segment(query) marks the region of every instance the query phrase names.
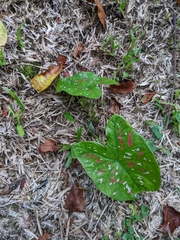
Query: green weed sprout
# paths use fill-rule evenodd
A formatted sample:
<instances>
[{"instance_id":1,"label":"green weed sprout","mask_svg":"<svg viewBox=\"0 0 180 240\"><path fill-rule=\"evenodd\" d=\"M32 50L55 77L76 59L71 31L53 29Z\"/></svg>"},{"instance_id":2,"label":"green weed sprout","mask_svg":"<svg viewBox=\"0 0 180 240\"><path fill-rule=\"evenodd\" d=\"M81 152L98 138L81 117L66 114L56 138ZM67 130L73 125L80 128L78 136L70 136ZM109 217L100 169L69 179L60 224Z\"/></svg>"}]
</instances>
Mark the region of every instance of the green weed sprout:
<instances>
[{"instance_id":1,"label":"green weed sprout","mask_svg":"<svg viewBox=\"0 0 180 240\"><path fill-rule=\"evenodd\" d=\"M117 50L120 46L120 44L115 45L115 41L113 36L111 35L109 36L107 36L105 41L103 43L100 49L104 52L106 52L108 55L113 56L115 55L116 48Z\"/></svg>"},{"instance_id":2,"label":"green weed sprout","mask_svg":"<svg viewBox=\"0 0 180 240\"><path fill-rule=\"evenodd\" d=\"M21 38L21 31L24 24L25 23L21 23L17 30L17 38L18 44L21 49L23 49L25 45L22 41Z\"/></svg>"},{"instance_id":3,"label":"green weed sprout","mask_svg":"<svg viewBox=\"0 0 180 240\"><path fill-rule=\"evenodd\" d=\"M129 1L127 0L117 0L117 1L119 5L119 7L118 8L120 12L123 12L125 9Z\"/></svg>"},{"instance_id":4,"label":"green weed sprout","mask_svg":"<svg viewBox=\"0 0 180 240\"><path fill-rule=\"evenodd\" d=\"M4 57L4 53L2 49L0 49L0 66L4 66L8 64L9 63L5 61Z\"/></svg>"},{"instance_id":5,"label":"green weed sprout","mask_svg":"<svg viewBox=\"0 0 180 240\"><path fill-rule=\"evenodd\" d=\"M20 137L23 137L25 133L24 132L23 128L21 124L21 120L20 120L22 115L23 115L25 111L25 107L24 105L17 95L18 94L14 91L13 91L6 87L2 88L16 101L20 108L21 109L17 112L16 113L14 109L11 104L9 107L9 110L12 116L16 121L16 128L17 132Z\"/></svg>"}]
</instances>

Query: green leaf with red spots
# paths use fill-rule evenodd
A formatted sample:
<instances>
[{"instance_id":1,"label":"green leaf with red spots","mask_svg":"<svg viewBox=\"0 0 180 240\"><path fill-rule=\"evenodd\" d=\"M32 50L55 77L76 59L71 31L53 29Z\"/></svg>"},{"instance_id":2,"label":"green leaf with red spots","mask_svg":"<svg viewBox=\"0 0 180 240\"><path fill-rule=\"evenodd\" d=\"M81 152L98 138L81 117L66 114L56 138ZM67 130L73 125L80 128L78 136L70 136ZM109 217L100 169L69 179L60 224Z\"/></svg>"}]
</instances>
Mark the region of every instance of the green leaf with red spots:
<instances>
[{"instance_id":1,"label":"green leaf with red spots","mask_svg":"<svg viewBox=\"0 0 180 240\"><path fill-rule=\"evenodd\" d=\"M160 170L157 162L152 152L145 141L132 127L125 119L118 115L113 115L108 122L106 128L107 144L103 146L102 144L90 141L75 143L72 148L73 154L80 162L89 176L94 182L99 190L106 195L114 199L121 201L132 200L136 198L137 194L146 191L155 191L159 189L160 185Z\"/></svg>"},{"instance_id":2,"label":"green leaf with red spots","mask_svg":"<svg viewBox=\"0 0 180 240\"><path fill-rule=\"evenodd\" d=\"M57 80L56 91L57 93L63 91L64 91L74 96L83 96L89 98L98 98L101 96L102 92L100 88L97 86L100 84L104 84L108 85L117 84L117 82L113 80L106 78L100 77L95 74L92 72L80 72L70 77L62 78L61 78Z\"/></svg>"}]
</instances>

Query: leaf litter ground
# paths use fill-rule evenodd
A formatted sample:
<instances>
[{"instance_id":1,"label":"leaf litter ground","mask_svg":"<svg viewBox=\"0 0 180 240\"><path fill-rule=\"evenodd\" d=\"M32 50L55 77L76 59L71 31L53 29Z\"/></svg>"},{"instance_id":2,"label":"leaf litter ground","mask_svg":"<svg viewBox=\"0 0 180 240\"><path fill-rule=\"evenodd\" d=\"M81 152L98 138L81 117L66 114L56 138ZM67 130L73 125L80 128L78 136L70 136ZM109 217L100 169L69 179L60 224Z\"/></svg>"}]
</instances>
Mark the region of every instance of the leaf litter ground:
<instances>
[{"instance_id":1,"label":"leaf litter ground","mask_svg":"<svg viewBox=\"0 0 180 240\"><path fill-rule=\"evenodd\" d=\"M10 103L15 110L19 108L3 89L5 86L15 91L26 106L26 111L21 120L26 134L22 139L16 133L14 120L9 113L1 115L0 128L0 187L9 186L4 194L0 196L0 227L1 239L36 239L44 233L51 234L51 239L100 239L105 236L114 239L116 231L123 231L123 220L131 215L130 202L120 202L110 199L98 191L94 184L80 167L65 169L67 158L67 152L41 154L37 149L47 138L63 144L75 144L77 128L83 127L83 140L94 140L88 129L88 119L91 112L89 108L89 103L86 99L86 106L84 110L77 99L65 93L56 94L54 83L47 91L39 94L32 89L29 77L24 75L19 69L23 66L33 65L43 72L56 61L59 54L66 55L68 64L60 76L72 75L80 71L92 71L99 76L113 78L115 70L121 83L125 83L122 77L122 58L127 52L130 45L130 36L129 32L133 27L140 26L136 31L137 38L144 32L143 36L135 43L141 47L140 62L135 64L135 70L130 72L135 83L134 92L124 95L111 94L106 86L102 88L103 94L99 100L93 100L94 112L98 121L94 121L95 132L105 143L105 127L110 116L108 112L111 98L115 97L121 105L120 114L131 123L135 130L147 140L154 139L157 147L162 146L170 151L171 155L167 155L162 151L156 151L155 155L160 165L162 181L159 191L151 193L143 193L138 200L132 202L139 210L143 203L151 209L148 217L140 223L136 222L133 227L137 236L144 236L144 239L165 238L159 230L163 217L163 207L168 204L180 212L180 174L180 156L177 133L170 127L164 132L161 140L155 139L150 127L145 121L152 121L159 126L163 126L163 115L159 108L155 106L153 100L144 105L140 102L142 98L148 92L156 92L155 97L160 98L165 103L170 101L173 84L173 50L170 41L173 35L173 10L177 12L177 19L180 19L180 11L175 1L138 1L130 0L125 13L120 14L116 1L101 1L107 16L107 29L103 29L99 21L95 5L84 1L43 1L18 1L14 0L2 3L0 7L1 14L0 19L6 26L8 34L8 41L4 48L6 61L10 64L0 68L0 109L3 114ZM85 209L83 213L69 213L64 207L66 198L71 188L76 180L84 190ZM115 52L114 56L110 56L101 50L102 45L108 35L113 35L115 41L120 42L120 46ZM20 49L16 38L17 30L22 22L26 23L22 27L22 40L25 44L24 49ZM73 57L74 50L81 41L84 49L77 58ZM69 123L63 113L69 111L76 121ZM180 229L175 229L173 237L180 237ZM177 49L177 69L179 69L179 52ZM179 28L177 28L177 37L179 42ZM177 81L174 89L178 88ZM170 12L170 17L165 19Z\"/></svg>"}]
</instances>

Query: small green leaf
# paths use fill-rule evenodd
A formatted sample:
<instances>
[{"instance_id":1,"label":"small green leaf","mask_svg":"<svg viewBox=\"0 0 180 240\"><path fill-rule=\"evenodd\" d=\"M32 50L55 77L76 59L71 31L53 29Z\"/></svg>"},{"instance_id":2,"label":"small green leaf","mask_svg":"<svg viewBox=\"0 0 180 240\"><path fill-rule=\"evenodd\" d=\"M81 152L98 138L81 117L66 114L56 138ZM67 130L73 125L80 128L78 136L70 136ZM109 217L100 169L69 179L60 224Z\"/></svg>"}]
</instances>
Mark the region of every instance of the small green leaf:
<instances>
[{"instance_id":1,"label":"small green leaf","mask_svg":"<svg viewBox=\"0 0 180 240\"><path fill-rule=\"evenodd\" d=\"M88 123L88 129L91 134L93 135L95 131L94 126L91 120L89 118L88 121L89 125Z\"/></svg>"},{"instance_id":2,"label":"small green leaf","mask_svg":"<svg viewBox=\"0 0 180 240\"><path fill-rule=\"evenodd\" d=\"M67 161L65 167L68 168L69 168L72 162L73 157L72 156L71 152L69 152Z\"/></svg>"},{"instance_id":3,"label":"small green leaf","mask_svg":"<svg viewBox=\"0 0 180 240\"><path fill-rule=\"evenodd\" d=\"M147 140L147 143L152 152L154 152L158 150L158 148L154 146L154 141L152 140Z\"/></svg>"},{"instance_id":4,"label":"small green leaf","mask_svg":"<svg viewBox=\"0 0 180 240\"><path fill-rule=\"evenodd\" d=\"M64 112L64 114L63 114L66 119L70 122L74 122L75 121L72 115L68 112Z\"/></svg>"},{"instance_id":5,"label":"small green leaf","mask_svg":"<svg viewBox=\"0 0 180 240\"><path fill-rule=\"evenodd\" d=\"M22 126L21 125L17 125L16 128L17 132L20 137L23 137L25 134Z\"/></svg>"},{"instance_id":6,"label":"small green leaf","mask_svg":"<svg viewBox=\"0 0 180 240\"><path fill-rule=\"evenodd\" d=\"M6 87L2 88L14 99L22 110L25 111L25 106L24 105L17 95L18 94L14 91L13 91Z\"/></svg>"},{"instance_id":7,"label":"small green leaf","mask_svg":"<svg viewBox=\"0 0 180 240\"><path fill-rule=\"evenodd\" d=\"M77 137L77 142L79 142L81 138L82 134L82 127L79 127L77 130L76 137L77 135L76 139Z\"/></svg>"},{"instance_id":8,"label":"small green leaf","mask_svg":"<svg viewBox=\"0 0 180 240\"><path fill-rule=\"evenodd\" d=\"M143 217L147 217L149 213L150 209L150 208L145 205L142 205L141 208L141 213Z\"/></svg>"},{"instance_id":9,"label":"small green leaf","mask_svg":"<svg viewBox=\"0 0 180 240\"><path fill-rule=\"evenodd\" d=\"M161 127L157 125L154 125L152 129L153 132L158 139L160 139L164 136L163 135L160 131L161 131Z\"/></svg>"},{"instance_id":10,"label":"small green leaf","mask_svg":"<svg viewBox=\"0 0 180 240\"><path fill-rule=\"evenodd\" d=\"M21 31L24 24L25 23L21 23L17 30L17 36L18 44L21 49L24 48L25 44L22 42L21 37Z\"/></svg>"},{"instance_id":11,"label":"small green leaf","mask_svg":"<svg viewBox=\"0 0 180 240\"><path fill-rule=\"evenodd\" d=\"M67 144L63 145L63 147L58 151L60 152L71 149L71 145Z\"/></svg>"},{"instance_id":12,"label":"small green leaf","mask_svg":"<svg viewBox=\"0 0 180 240\"><path fill-rule=\"evenodd\" d=\"M4 66L8 64L9 63L5 61L4 57L4 53L2 49L0 49L0 66Z\"/></svg>"},{"instance_id":13,"label":"small green leaf","mask_svg":"<svg viewBox=\"0 0 180 240\"><path fill-rule=\"evenodd\" d=\"M73 151L73 155L80 161L87 173L102 193L114 199L121 201L131 200L136 198L137 194L146 191L155 191L159 189L160 185L160 170L158 164L153 155L146 142L139 134L135 132L131 125L124 119L120 116L115 114L110 119L107 124L106 129L107 143L105 147L102 144L90 141L85 142L81 142L74 144L71 150Z\"/></svg>"},{"instance_id":14,"label":"small green leaf","mask_svg":"<svg viewBox=\"0 0 180 240\"><path fill-rule=\"evenodd\" d=\"M105 84L109 85L113 84L117 84L117 82L113 80L106 78L100 77L95 74L92 72L80 72L71 77L63 78L57 80L56 91L57 93L63 91L64 91L74 96L83 96L89 98L98 98L101 96L102 92L100 88L99 89L98 84Z\"/></svg>"}]
</instances>

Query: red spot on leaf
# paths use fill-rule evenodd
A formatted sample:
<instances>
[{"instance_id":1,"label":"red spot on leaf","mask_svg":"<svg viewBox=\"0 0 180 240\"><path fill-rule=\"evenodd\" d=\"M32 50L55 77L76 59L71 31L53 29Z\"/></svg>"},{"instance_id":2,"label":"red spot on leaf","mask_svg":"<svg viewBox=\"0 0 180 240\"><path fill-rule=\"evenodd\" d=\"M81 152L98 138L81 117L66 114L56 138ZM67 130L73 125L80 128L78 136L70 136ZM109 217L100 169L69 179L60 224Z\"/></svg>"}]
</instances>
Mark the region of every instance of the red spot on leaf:
<instances>
[{"instance_id":1,"label":"red spot on leaf","mask_svg":"<svg viewBox=\"0 0 180 240\"><path fill-rule=\"evenodd\" d=\"M121 148L123 151L124 147L125 146L120 146L120 150Z\"/></svg>"},{"instance_id":2,"label":"red spot on leaf","mask_svg":"<svg viewBox=\"0 0 180 240\"><path fill-rule=\"evenodd\" d=\"M104 170L100 170L99 169L98 174L100 174L104 172L106 171Z\"/></svg>"},{"instance_id":3,"label":"red spot on leaf","mask_svg":"<svg viewBox=\"0 0 180 240\"><path fill-rule=\"evenodd\" d=\"M118 182L121 184L124 182L121 180Z\"/></svg>"},{"instance_id":4,"label":"red spot on leaf","mask_svg":"<svg viewBox=\"0 0 180 240\"><path fill-rule=\"evenodd\" d=\"M122 134L121 134L117 137L119 138L119 142L120 144L124 144L122 137Z\"/></svg>"},{"instance_id":5,"label":"red spot on leaf","mask_svg":"<svg viewBox=\"0 0 180 240\"><path fill-rule=\"evenodd\" d=\"M139 153L139 157L142 157L143 153L144 154L141 150Z\"/></svg>"},{"instance_id":6,"label":"red spot on leaf","mask_svg":"<svg viewBox=\"0 0 180 240\"><path fill-rule=\"evenodd\" d=\"M110 180L111 183L114 183L115 181L114 177L113 176Z\"/></svg>"},{"instance_id":7,"label":"red spot on leaf","mask_svg":"<svg viewBox=\"0 0 180 240\"><path fill-rule=\"evenodd\" d=\"M94 160L98 163L100 163L102 162L98 159Z\"/></svg>"},{"instance_id":8,"label":"red spot on leaf","mask_svg":"<svg viewBox=\"0 0 180 240\"><path fill-rule=\"evenodd\" d=\"M160 227L162 232L168 235L169 233L173 233L173 232L176 228L180 226L180 212L177 212L174 208L167 205L166 206L164 209L164 221L162 225Z\"/></svg>"},{"instance_id":9,"label":"red spot on leaf","mask_svg":"<svg viewBox=\"0 0 180 240\"><path fill-rule=\"evenodd\" d=\"M136 164L136 162L132 162L134 163L129 163L128 166L130 168L134 167Z\"/></svg>"},{"instance_id":10,"label":"red spot on leaf","mask_svg":"<svg viewBox=\"0 0 180 240\"><path fill-rule=\"evenodd\" d=\"M140 168L141 173L144 174L145 170L144 168Z\"/></svg>"},{"instance_id":11,"label":"red spot on leaf","mask_svg":"<svg viewBox=\"0 0 180 240\"><path fill-rule=\"evenodd\" d=\"M88 158L92 158L92 154L91 152L88 156Z\"/></svg>"},{"instance_id":12,"label":"red spot on leaf","mask_svg":"<svg viewBox=\"0 0 180 240\"><path fill-rule=\"evenodd\" d=\"M132 132L129 132L128 135L128 147L132 146L133 145Z\"/></svg>"},{"instance_id":13,"label":"red spot on leaf","mask_svg":"<svg viewBox=\"0 0 180 240\"><path fill-rule=\"evenodd\" d=\"M83 157L86 157L88 155L84 154L83 153Z\"/></svg>"},{"instance_id":14,"label":"red spot on leaf","mask_svg":"<svg viewBox=\"0 0 180 240\"><path fill-rule=\"evenodd\" d=\"M114 174L116 172L113 170L112 169L111 174Z\"/></svg>"},{"instance_id":15,"label":"red spot on leaf","mask_svg":"<svg viewBox=\"0 0 180 240\"><path fill-rule=\"evenodd\" d=\"M83 82L86 82L86 78L85 79L84 77Z\"/></svg>"},{"instance_id":16,"label":"red spot on leaf","mask_svg":"<svg viewBox=\"0 0 180 240\"><path fill-rule=\"evenodd\" d=\"M111 163L107 162L106 162L107 165Z\"/></svg>"},{"instance_id":17,"label":"red spot on leaf","mask_svg":"<svg viewBox=\"0 0 180 240\"><path fill-rule=\"evenodd\" d=\"M65 206L63 206L71 212L82 212L84 208L84 202L83 193L83 189L80 188L79 184L77 184L75 183L71 188L71 189L65 201Z\"/></svg>"}]
</instances>

